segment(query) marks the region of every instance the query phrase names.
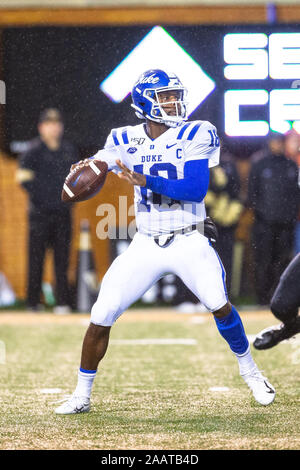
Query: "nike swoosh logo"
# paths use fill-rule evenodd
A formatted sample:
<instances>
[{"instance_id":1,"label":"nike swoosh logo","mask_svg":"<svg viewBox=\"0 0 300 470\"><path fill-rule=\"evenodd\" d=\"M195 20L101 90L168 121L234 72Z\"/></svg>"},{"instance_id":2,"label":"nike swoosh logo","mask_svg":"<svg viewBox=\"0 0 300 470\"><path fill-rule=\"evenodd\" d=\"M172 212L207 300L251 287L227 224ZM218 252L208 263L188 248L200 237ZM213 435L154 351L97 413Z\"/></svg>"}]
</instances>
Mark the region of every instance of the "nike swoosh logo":
<instances>
[{"instance_id":1,"label":"nike swoosh logo","mask_svg":"<svg viewBox=\"0 0 300 470\"><path fill-rule=\"evenodd\" d=\"M275 392L266 382L265 380L264 382L266 386L269 390L268 389L267 393L273 393L274 395Z\"/></svg>"},{"instance_id":2,"label":"nike swoosh logo","mask_svg":"<svg viewBox=\"0 0 300 470\"><path fill-rule=\"evenodd\" d=\"M177 143L170 145L167 144L166 147L168 149L178 144L175 144Z\"/></svg>"},{"instance_id":3,"label":"nike swoosh logo","mask_svg":"<svg viewBox=\"0 0 300 470\"><path fill-rule=\"evenodd\" d=\"M82 412L82 411L84 408L84 406L79 407L81 408L76 407L76 412L78 413Z\"/></svg>"}]
</instances>

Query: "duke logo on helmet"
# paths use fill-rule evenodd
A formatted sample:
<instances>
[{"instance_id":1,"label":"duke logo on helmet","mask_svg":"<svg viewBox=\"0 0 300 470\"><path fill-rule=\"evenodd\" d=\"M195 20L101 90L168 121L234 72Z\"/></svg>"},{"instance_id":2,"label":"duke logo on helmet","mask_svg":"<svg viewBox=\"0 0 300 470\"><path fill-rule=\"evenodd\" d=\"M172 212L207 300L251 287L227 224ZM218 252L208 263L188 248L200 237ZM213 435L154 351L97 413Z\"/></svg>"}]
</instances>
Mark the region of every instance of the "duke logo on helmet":
<instances>
[{"instance_id":1,"label":"duke logo on helmet","mask_svg":"<svg viewBox=\"0 0 300 470\"><path fill-rule=\"evenodd\" d=\"M152 74L152 75L145 77L143 77L140 83L152 83L154 84L158 82L159 81L159 77L155 76L155 74Z\"/></svg>"},{"instance_id":2,"label":"duke logo on helmet","mask_svg":"<svg viewBox=\"0 0 300 470\"><path fill-rule=\"evenodd\" d=\"M187 118L187 104L186 97L187 91L175 74L169 74L159 69L153 69L145 72L138 80L134 86L132 92L132 106L135 110L137 117L141 119L149 119L155 122L162 123L170 127L176 127L182 124ZM169 102L160 102L160 93L165 93L168 92L174 92L176 98ZM167 114L164 107L171 104L175 112L171 114Z\"/></svg>"}]
</instances>

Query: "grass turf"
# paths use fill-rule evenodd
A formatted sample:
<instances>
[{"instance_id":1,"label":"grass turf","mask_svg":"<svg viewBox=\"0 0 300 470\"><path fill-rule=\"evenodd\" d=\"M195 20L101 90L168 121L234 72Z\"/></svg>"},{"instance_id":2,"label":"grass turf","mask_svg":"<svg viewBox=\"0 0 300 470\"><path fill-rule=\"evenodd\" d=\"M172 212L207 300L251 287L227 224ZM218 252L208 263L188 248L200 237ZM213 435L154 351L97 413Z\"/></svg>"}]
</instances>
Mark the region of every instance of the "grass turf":
<instances>
[{"instance_id":1,"label":"grass turf","mask_svg":"<svg viewBox=\"0 0 300 470\"><path fill-rule=\"evenodd\" d=\"M112 329L111 340L153 338L184 338L197 340L197 345L124 345L112 342L99 370L93 389L91 413L69 416L58 416L54 414L57 401L74 390L83 336L86 328L75 315L64 318L36 316L23 316L21 321L12 319L12 312L6 321L0 321L0 338L6 346L6 364L0 364L0 396L1 404L0 427L0 449L176 449L180 450L213 449L300 449L299 422L299 350L299 337L268 351L258 352L252 348L255 360L277 390L276 402L265 408L255 402L238 372L237 361L217 331L214 322L209 315L202 315L203 323L194 323L195 315L155 315L151 319L151 313L137 315L128 313ZM242 316L248 334L254 334L274 322L273 316L252 314ZM61 388L61 393L50 395L41 393L41 388ZM227 387L229 391L217 392L211 391L210 387Z\"/></svg>"}]
</instances>

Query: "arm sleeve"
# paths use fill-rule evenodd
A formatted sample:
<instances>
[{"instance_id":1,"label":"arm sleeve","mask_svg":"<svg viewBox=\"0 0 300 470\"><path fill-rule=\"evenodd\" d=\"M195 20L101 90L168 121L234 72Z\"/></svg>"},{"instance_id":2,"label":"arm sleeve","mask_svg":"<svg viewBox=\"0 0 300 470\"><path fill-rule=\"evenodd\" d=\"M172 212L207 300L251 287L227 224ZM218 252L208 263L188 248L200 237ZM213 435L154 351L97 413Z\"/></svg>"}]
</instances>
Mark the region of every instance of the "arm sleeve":
<instances>
[{"instance_id":1,"label":"arm sleeve","mask_svg":"<svg viewBox=\"0 0 300 470\"><path fill-rule=\"evenodd\" d=\"M176 200L181 200L197 202L201 202L204 198L207 192L209 183L209 176L208 159L201 160L197 160L186 162L184 166L184 178L177 180L172 180L157 176L152 176L146 175L146 187L156 193L164 195Z\"/></svg>"}]
</instances>

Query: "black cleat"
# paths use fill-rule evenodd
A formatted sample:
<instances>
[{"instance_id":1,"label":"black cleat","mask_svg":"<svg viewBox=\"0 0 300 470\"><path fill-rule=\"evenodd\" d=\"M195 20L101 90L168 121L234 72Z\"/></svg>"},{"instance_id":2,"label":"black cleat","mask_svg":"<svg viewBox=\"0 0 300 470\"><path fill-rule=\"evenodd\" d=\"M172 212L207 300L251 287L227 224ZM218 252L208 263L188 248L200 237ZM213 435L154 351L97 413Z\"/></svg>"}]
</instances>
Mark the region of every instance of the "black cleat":
<instances>
[{"instance_id":1,"label":"black cleat","mask_svg":"<svg viewBox=\"0 0 300 470\"><path fill-rule=\"evenodd\" d=\"M259 350L263 350L271 348L275 346L280 342L284 340L288 339L300 332L300 317L297 317L294 321L287 324L282 324L274 326L269 327L261 331L256 337L253 343L254 347Z\"/></svg>"}]
</instances>

